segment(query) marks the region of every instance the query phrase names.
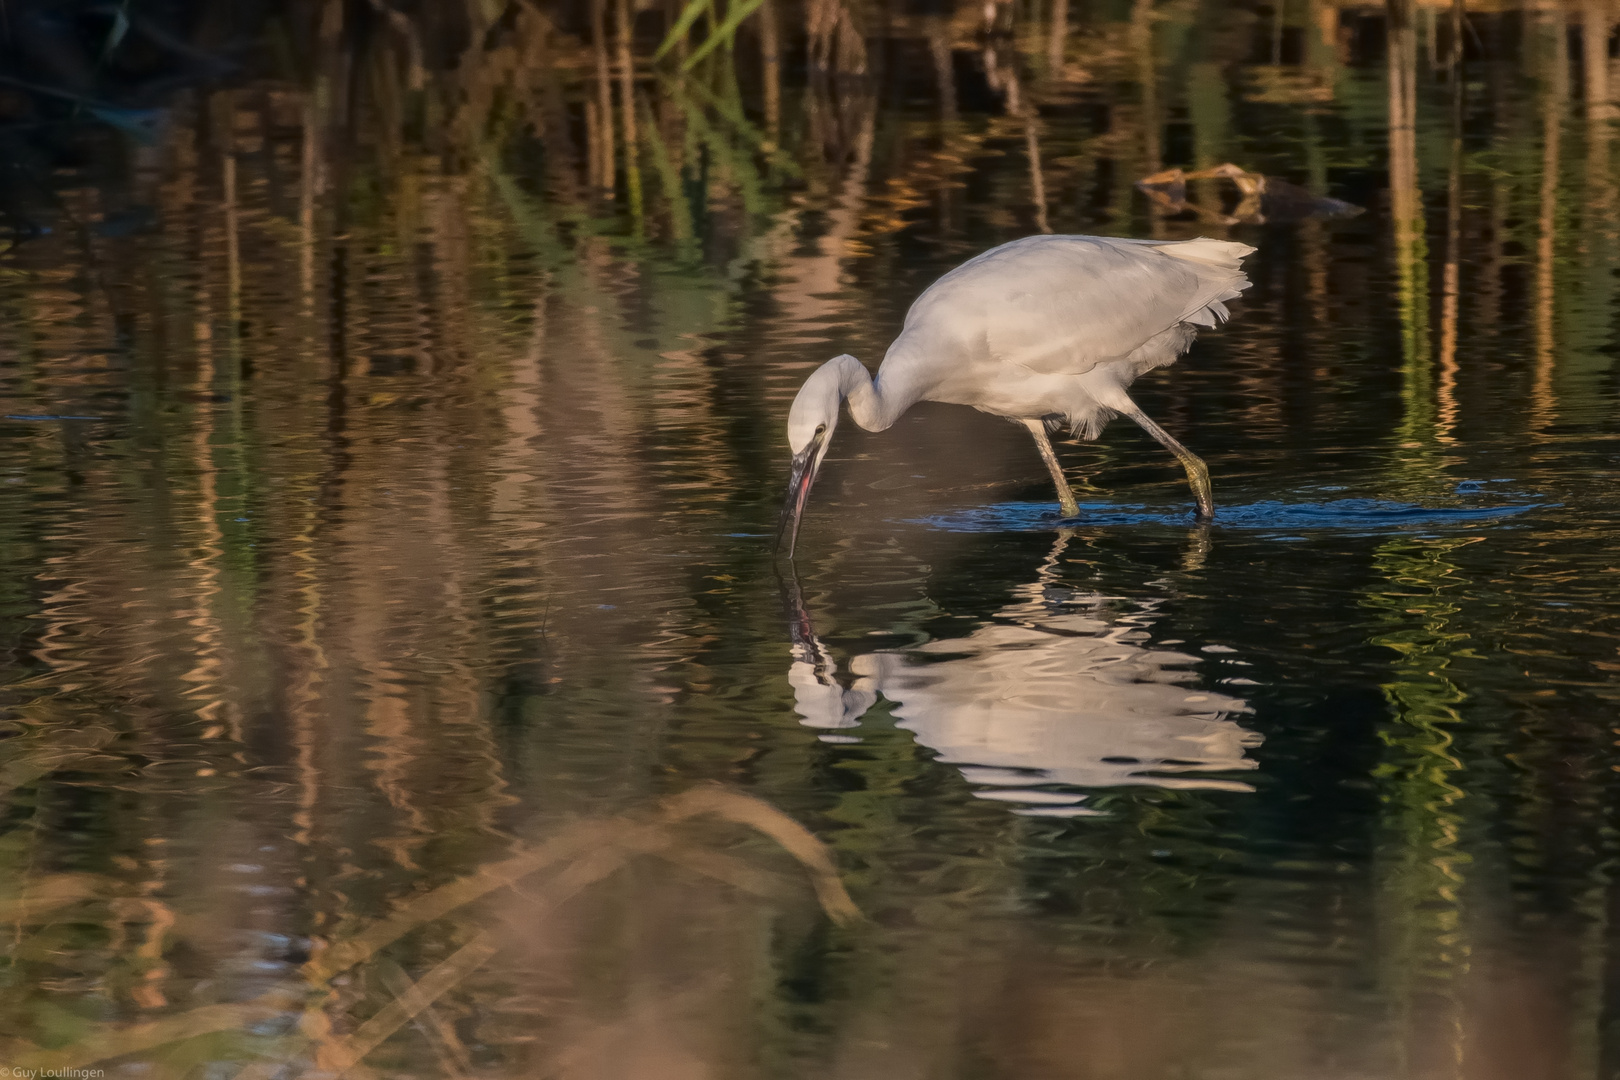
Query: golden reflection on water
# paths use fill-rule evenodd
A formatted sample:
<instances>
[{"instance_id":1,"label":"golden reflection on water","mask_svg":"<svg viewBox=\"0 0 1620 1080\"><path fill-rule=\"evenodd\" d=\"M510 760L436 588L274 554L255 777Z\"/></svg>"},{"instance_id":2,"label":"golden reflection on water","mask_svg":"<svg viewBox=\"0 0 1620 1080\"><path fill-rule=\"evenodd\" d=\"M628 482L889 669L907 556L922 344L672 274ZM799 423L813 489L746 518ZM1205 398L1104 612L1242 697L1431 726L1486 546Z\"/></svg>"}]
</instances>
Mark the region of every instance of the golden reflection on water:
<instances>
[{"instance_id":1,"label":"golden reflection on water","mask_svg":"<svg viewBox=\"0 0 1620 1080\"><path fill-rule=\"evenodd\" d=\"M15 419L0 422L0 618L11 663L0 686L0 894L10 978L0 990L0 1061L94 1065L121 1048L164 1075L358 1064L349 1075L746 1076L1608 1076L1617 1057L1608 975L1616 628L1612 593L1615 245L1609 7L1472 10L1462 83L1434 9L1131 4L1107 15L1058 3L913 11L769 0L702 56L711 15L652 61L674 6L600 2L459 12L475 44L452 56L407 14L320 2L284 26L301 71L177 94L155 146L61 120L103 170L48 173L54 215L0 256L0 396ZM911 298L939 272L994 242L1040 230L1247 238L1262 247L1239 319L1146 389L1212 465L1223 507L1390 499L1448 510L1490 498L1545 507L1515 519L1195 532L1153 522L976 535L935 527L942 512L1049 497L1025 439L990 418L927 406L881 437L851 432L805 532L799 638L786 631L765 534L782 477L781 414L807 370L845 348L875 364ZM655 851L638 813L714 779L759 795L816 833L868 920L836 928L778 850L715 825ZM1160 213L1131 187L1150 172L1229 161L1369 205L1361 219L1224 226L1214 189L1191 188L1192 217ZM423 921L352 975L321 966L405 907L531 848L609 822L628 828L539 884ZM1090 502L1170 507L1177 479L1126 432L1062 452Z\"/></svg>"}]
</instances>

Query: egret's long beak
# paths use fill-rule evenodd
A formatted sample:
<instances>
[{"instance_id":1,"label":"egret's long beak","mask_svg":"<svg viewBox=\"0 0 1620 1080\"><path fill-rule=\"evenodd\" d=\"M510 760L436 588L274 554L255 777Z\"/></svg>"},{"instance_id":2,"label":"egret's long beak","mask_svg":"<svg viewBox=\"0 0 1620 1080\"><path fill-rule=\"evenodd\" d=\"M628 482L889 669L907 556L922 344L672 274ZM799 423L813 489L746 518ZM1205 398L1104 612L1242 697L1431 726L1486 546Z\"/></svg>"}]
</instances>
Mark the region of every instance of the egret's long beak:
<instances>
[{"instance_id":1,"label":"egret's long beak","mask_svg":"<svg viewBox=\"0 0 1620 1080\"><path fill-rule=\"evenodd\" d=\"M780 551L785 539L789 558L793 557L796 541L808 495L817 477L826 448L827 430L819 430L807 446L793 458L787 495L778 525L776 548Z\"/></svg>"}]
</instances>

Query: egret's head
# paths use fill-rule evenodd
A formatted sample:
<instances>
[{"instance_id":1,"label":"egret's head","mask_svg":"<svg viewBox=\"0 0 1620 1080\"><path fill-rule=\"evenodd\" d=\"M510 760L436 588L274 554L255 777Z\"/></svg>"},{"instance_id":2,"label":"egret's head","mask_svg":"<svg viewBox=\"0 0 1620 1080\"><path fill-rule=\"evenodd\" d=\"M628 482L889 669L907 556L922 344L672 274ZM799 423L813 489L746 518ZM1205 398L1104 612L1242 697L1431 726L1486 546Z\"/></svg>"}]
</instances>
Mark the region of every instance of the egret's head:
<instances>
[{"instance_id":1,"label":"egret's head","mask_svg":"<svg viewBox=\"0 0 1620 1080\"><path fill-rule=\"evenodd\" d=\"M859 365L858 361L846 354L824 364L807 379L794 400L788 419L788 440L793 456L789 487L779 526L777 544L779 549L785 539L791 559L806 502L830 443L832 434L837 425L843 398L843 377L846 364Z\"/></svg>"},{"instance_id":2,"label":"egret's head","mask_svg":"<svg viewBox=\"0 0 1620 1080\"><path fill-rule=\"evenodd\" d=\"M805 382L796 396L789 413L787 430L790 449L795 457L799 456L819 437L823 438L837 426L842 399L837 368L830 362L817 369Z\"/></svg>"}]
</instances>

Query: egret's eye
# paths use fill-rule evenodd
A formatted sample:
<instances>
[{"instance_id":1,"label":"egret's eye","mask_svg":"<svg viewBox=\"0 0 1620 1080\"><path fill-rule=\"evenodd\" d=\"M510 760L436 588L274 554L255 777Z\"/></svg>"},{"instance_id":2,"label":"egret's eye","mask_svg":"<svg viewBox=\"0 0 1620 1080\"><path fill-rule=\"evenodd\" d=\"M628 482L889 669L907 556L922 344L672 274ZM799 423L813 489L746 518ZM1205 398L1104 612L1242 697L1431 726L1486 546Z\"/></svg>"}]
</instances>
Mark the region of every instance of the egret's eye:
<instances>
[{"instance_id":1,"label":"egret's eye","mask_svg":"<svg viewBox=\"0 0 1620 1080\"><path fill-rule=\"evenodd\" d=\"M819 424L816 429L813 437L821 437L827 430L827 424Z\"/></svg>"}]
</instances>

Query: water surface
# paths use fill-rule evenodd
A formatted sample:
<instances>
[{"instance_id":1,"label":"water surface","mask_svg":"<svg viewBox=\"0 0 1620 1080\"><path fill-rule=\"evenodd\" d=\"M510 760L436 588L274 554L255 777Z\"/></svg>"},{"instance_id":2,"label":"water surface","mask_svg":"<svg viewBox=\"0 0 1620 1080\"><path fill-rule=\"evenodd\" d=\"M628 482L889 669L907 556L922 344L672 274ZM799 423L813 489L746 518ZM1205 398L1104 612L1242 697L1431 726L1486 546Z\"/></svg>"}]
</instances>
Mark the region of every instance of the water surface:
<instances>
[{"instance_id":1,"label":"water surface","mask_svg":"<svg viewBox=\"0 0 1620 1080\"><path fill-rule=\"evenodd\" d=\"M1561 13L1480 15L1454 154L1444 53L1420 51L1416 187L1389 172L1381 14L1314 4L1308 14L1141 4L1069 11L1054 48L1049 13L1009 4L988 34L972 12L868 26L860 71L812 77L794 28L776 120L764 110L754 36L677 84L643 64L638 196L621 161L603 189L588 14L517 6L483 52L429 59L426 90L410 89L405 40L378 30L342 55L290 34L311 65L178 92L154 145L67 112L47 114L45 197L7 207L16 237L0 258L1 907L8 921L0 1053L88 1063L106 1033L304 985L308 999L209 1036L131 1051L100 1065L127 1075L300 1071L480 935L500 946L365 1058L388 1075L914 1077L1612 1077L1620 1065L1615 806L1620 657L1620 392L1613 363L1620 249L1613 138ZM923 404L882 435L841 425L790 568L772 558L788 402L812 366L846 350L875 365L918 291L977 250L1039 230L1233 239L1258 247L1235 319L1137 387L1142 407L1209 461L1220 514L1199 527L1177 463L1127 423L1059 449L1084 505L1065 522L1025 432L965 408ZM633 812L709 781L769 802L824 842L865 923L841 929L822 916L798 866L770 842L715 824L553 902L521 888L426 923L329 986L307 965L406 902L586 819ZM1367 207L1359 217L1229 223L1155 211L1135 177L1225 160ZM646 9L635 46L650 57L665 13ZM1427 214L1427 230L1400 231L1403 197Z\"/></svg>"}]
</instances>

